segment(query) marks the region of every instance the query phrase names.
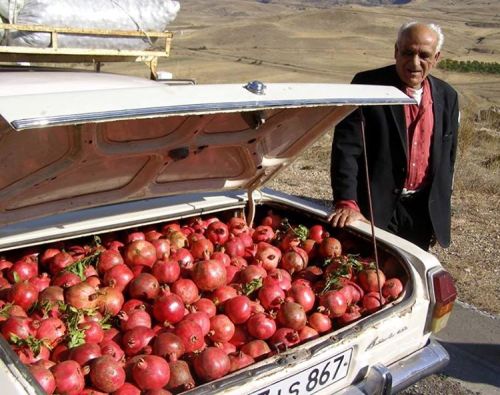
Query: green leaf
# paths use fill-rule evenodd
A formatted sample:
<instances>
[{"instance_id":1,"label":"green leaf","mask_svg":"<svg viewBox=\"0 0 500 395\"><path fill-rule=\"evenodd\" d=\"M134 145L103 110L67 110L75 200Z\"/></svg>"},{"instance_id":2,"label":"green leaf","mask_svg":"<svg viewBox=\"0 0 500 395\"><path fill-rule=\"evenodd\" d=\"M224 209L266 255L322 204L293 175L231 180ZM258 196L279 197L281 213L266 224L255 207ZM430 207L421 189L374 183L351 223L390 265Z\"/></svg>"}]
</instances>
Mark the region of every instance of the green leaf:
<instances>
[{"instance_id":1,"label":"green leaf","mask_svg":"<svg viewBox=\"0 0 500 395\"><path fill-rule=\"evenodd\" d=\"M1 308L0 309L0 317L7 318L10 316L10 309L12 308L13 304L11 303L7 303Z\"/></svg>"},{"instance_id":2,"label":"green leaf","mask_svg":"<svg viewBox=\"0 0 500 395\"><path fill-rule=\"evenodd\" d=\"M309 233L309 231L307 227L303 225L297 225L299 226L293 229L295 230L293 230L295 234L301 241L305 241L308 237Z\"/></svg>"},{"instance_id":3,"label":"green leaf","mask_svg":"<svg viewBox=\"0 0 500 395\"><path fill-rule=\"evenodd\" d=\"M248 296L254 292L258 289L262 287L263 283L263 279L261 277L254 279L244 285L242 290L243 294Z\"/></svg>"},{"instance_id":4,"label":"green leaf","mask_svg":"<svg viewBox=\"0 0 500 395\"><path fill-rule=\"evenodd\" d=\"M78 330L73 330L68 333L68 340L67 344L69 349L76 347L81 346L79 345L85 344L85 334L83 329L76 329Z\"/></svg>"},{"instance_id":5,"label":"green leaf","mask_svg":"<svg viewBox=\"0 0 500 395\"><path fill-rule=\"evenodd\" d=\"M82 281L86 280L85 272L86 268L90 265L96 265L101 252L102 251L98 250L87 256L86 256L79 260L73 263L64 269L65 271L73 273L79 276Z\"/></svg>"},{"instance_id":6,"label":"green leaf","mask_svg":"<svg viewBox=\"0 0 500 395\"><path fill-rule=\"evenodd\" d=\"M16 284L21 281L19 274L15 271L12 272L13 274L14 281Z\"/></svg>"}]
</instances>

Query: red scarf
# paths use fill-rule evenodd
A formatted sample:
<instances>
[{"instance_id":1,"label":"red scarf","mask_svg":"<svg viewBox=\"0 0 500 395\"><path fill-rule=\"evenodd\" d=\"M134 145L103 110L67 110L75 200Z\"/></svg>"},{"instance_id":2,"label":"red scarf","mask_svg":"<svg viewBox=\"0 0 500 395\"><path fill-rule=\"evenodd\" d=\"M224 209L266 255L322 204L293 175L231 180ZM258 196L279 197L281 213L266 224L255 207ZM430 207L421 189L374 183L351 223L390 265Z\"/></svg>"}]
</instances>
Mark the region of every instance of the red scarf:
<instances>
[{"instance_id":1,"label":"red scarf","mask_svg":"<svg viewBox=\"0 0 500 395\"><path fill-rule=\"evenodd\" d=\"M423 187L426 183L429 169L429 162L434 123L433 104L430 85L427 79L423 83L423 90L420 105L404 105L405 116L407 129L408 163L408 169L404 187L408 190L417 190ZM411 97L412 93L408 87L406 93Z\"/></svg>"}]
</instances>

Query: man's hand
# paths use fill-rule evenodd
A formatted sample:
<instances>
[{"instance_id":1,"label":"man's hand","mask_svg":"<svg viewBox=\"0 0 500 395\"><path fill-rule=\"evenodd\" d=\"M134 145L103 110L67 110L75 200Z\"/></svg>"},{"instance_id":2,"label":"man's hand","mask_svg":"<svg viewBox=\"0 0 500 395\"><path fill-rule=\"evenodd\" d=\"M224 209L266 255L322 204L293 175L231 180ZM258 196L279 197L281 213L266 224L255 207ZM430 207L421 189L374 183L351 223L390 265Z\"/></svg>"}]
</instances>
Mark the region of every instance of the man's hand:
<instances>
[{"instance_id":1,"label":"man's hand","mask_svg":"<svg viewBox=\"0 0 500 395\"><path fill-rule=\"evenodd\" d=\"M358 220L365 222L369 222L360 212L351 208L345 207L339 207L332 213L328 219L332 226L341 228L351 224Z\"/></svg>"}]
</instances>

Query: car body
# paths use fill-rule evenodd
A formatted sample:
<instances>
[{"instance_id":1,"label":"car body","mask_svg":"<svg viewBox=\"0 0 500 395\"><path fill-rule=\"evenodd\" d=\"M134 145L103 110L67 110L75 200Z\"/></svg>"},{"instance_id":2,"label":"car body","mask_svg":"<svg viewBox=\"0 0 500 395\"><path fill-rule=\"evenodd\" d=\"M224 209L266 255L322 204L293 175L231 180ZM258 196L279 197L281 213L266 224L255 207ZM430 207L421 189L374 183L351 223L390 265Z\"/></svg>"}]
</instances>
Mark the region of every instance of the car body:
<instances>
[{"instance_id":1,"label":"car body","mask_svg":"<svg viewBox=\"0 0 500 395\"><path fill-rule=\"evenodd\" d=\"M285 213L298 221L326 223L328 211L310 201L265 188L265 183L284 169L309 146L359 105L398 105L413 102L396 88L334 84L265 84L261 83L212 85L170 85L133 77L97 73L58 71L12 71L0 72L0 174L0 253L59 241L198 216L237 212L244 215L250 225L270 209ZM442 368L449 361L446 351L429 336L445 324L453 301L440 284L451 281L435 256L400 238L381 230L359 222L343 230L331 230L334 234L347 235L368 249L374 242L381 255L393 257L404 268L408 280L403 295L374 314L318 338L282 352L223 378L197 387L189 392L195 394L273 394L388 393L399 390ZM0 362L0 385L9 393L38 393L40 388L3 339L0 339L3 356ZM442 315L435 307L449 307Z\"/></svg>"}]
</instances>

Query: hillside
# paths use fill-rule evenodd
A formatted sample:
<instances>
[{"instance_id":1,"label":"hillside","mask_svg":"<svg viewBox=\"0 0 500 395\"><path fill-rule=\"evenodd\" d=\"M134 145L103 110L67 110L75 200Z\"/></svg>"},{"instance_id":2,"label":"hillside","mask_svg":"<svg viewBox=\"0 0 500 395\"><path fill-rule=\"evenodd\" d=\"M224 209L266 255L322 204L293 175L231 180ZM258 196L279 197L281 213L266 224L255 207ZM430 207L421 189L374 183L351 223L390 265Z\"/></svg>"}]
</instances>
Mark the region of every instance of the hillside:
<instances>
[{"instance_id":1,"label":"hillside","mask_svg":"<svg viewBox=\"0 0 500 395\"><path fill-rule=\"evenodd\" d=\"M177 78L194 78L198 83L215 82L244 82L250 79L260 79L266 82L299 81L349 82L355 71L392 63L395 34L400 24L410 20L431 21L441 24L445 34L443 57L458 60L475 60L489 62L500 62L500 2L466 1L452 0L436 2L428 0L418 0L402 5L371 6L351 5L334 5L343 1L295 1L291 0L262 2L247 0L236 0L229 2L211 2L193 0L182 3L180 14L169 28L175 32L171 56L160 67L170 70ZM435 74L451 82L469 102L482 107L500 103L500 76L490 75L449 73L437 69Z\"/></svg>"}]
</instances>

